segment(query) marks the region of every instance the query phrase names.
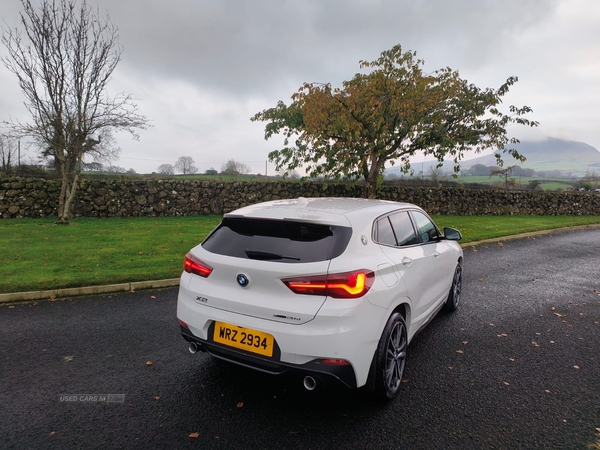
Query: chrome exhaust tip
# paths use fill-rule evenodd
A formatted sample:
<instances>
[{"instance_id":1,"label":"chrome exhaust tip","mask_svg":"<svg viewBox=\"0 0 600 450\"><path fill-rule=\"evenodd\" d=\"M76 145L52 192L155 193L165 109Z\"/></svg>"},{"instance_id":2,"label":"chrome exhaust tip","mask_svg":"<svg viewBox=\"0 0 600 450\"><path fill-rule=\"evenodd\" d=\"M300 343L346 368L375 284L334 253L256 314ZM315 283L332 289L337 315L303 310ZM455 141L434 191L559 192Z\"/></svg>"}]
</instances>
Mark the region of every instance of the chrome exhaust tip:
<instances>
[{"instance_id":1,"label":"chrome exhaust tip","mask_svg":"<svg viewBox=\"0 0 600 450\"><path fill-rule=\"evenodd\" d=\"M188 349L191 354L195 354L199 350L198 345L194 342L190 342L189 345Z\"/></svg>"},{"instance_id":2,"label":"chrome exhaust tip","mask_svg":"<svg viewBox=\"0 0 600 450\"><path fill-rule=\"evenodd\" d=\"M315 389L317 384L316 380L313 377L309 376L305 376L303 380L303 384L305 389L309 391L311 391Z\"/></svg>"}]
</instances>

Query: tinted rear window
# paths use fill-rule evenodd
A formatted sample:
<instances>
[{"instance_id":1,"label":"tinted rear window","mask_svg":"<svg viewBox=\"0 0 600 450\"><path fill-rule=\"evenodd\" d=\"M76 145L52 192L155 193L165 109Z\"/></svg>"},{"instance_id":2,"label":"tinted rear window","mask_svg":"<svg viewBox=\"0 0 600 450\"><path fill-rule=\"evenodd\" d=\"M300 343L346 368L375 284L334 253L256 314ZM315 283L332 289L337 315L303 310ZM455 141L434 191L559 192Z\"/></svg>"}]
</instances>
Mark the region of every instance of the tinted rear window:
<instances>
[{"instance_id":1,"label":"tinted rear window","mask_svg":"<svg viewBox=\"0 0 600 450\"><path fill-rule=\"evenodd\" d=\"M213 253L235 257L289 263L324 261L339 256L345 249L350 239L352 233L351 228L287 221L252 219L225 218L216 230L202 243L202 247L208 251Z\"/></svg>"}]
</instances>

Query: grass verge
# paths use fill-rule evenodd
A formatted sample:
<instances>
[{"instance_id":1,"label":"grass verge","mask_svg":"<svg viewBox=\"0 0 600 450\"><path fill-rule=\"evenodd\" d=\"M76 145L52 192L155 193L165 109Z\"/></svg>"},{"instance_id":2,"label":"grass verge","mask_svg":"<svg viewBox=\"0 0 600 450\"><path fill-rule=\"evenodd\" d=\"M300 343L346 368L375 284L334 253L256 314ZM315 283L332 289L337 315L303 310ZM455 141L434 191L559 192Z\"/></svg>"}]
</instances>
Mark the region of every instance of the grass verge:
<instances>
[{"instance_id":1,"label":"grass verge","mask_svg":"<svg viewBox=\"0 0 600 450\"><path fill-rule=\"evenodd\" d=\"M3 250L0 254L0 293L18 292L174 278L180 276L184 254L200 242L220 221L220 216L189 216L182 217L142 218L126 219L114 218L101 220L85 218L74 220L70 226L54 226L52 219L22 219L0 220L0 232ZM464 237L464 243L528 232L571 226L600 223L600 216L433 216L439 227L447 226L460 229Z\"/></svg>"},{"instance_id":2,"label":"grass verge","mask_svg":"<svg viewBox=\"0 0 600 450\"><path fill-rule=\"evenodd\" d=\"M0 293L32 291L39 290L174 278L181 274L184 253L200 242L219 222L221 218L216 216L190 216L184 217L120 219L76 219L68 226L54 226L52 219L21 219L0 221L0 232L4 248L0 256Z\"/></svg>"},{"instance_id":3,"label":"grass verge","mask_svg":"<svg viewBox=\"0 0 600 450\"><path fill-rule=\"evenodd\" d=\"M594 224L600 224L600 216L431 216L441 229L446 226L456 228L460 230L463 236L461 243L465 243L474 242L486 239L496 238L531 232L567 227Z\"/></svg>"}]
</instances>

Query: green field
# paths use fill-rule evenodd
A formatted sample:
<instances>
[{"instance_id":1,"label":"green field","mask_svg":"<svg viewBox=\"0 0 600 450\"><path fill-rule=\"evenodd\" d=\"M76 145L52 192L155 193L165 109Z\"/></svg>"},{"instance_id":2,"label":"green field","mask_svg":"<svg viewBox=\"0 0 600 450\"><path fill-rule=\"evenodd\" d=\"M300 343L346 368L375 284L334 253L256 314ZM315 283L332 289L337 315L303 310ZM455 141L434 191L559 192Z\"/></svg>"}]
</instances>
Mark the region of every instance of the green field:
<instances>
[{"instance_id":1,"label":"green field","mask_svg":"<svg viewBox=\"0 0 600 450\"><path fill-rule=\"evenodd\" d=\"M0 255L0 293L17 292L174 278L180 275L185 253L200 242L220 221L220 217L214 216L175 217L120 219L75 219L70 226L55 226L51 219L13 219L0 221L0 232L3 238L3 251ZM600 216L434 216L434 220L442 227L447 226L460 229L464 235L463 243L533 231L595 223L600 223Z\"/></svg>"},{"instance_id":2,"label":"green field","mask_svg":"<svg viewBox=\"0 0 600 450\"><path fill-rule=\"evenodd\" d=\"M577 181L577 180L565 178L546 178L542 179L535 177L512 177L513 180L524 188L527 188L530 181L540 181L540 187L544 190L566 190L573 189ZM490 177L488 176L466 176L464 177L459 177L458 182L466 184L472 183L481 184L494 184L499 186L504 184L504 180L497 176Z\"/></svg>"}]
</instances>

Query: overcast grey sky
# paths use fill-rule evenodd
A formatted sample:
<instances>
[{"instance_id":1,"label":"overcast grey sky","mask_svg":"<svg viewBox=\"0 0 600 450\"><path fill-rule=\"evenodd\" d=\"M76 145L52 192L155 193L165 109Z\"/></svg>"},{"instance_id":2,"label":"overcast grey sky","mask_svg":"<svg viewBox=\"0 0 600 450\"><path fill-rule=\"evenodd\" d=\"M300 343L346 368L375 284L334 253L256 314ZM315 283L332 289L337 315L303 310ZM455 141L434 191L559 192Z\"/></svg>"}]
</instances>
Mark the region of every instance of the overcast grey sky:
<instances>
[{"instance_id":1,"label":"overcast grey sky","mask_svg":"<svg viewBox=\"0 0 600 450\"><path fill-rule=\"evenodd\" d=\"M135 142L126 133L117 134L122 156L114 164L148 174L164 163L174 163L179 156L192 156L201 172L213 167L218 170L230 157L250 165L253 173L264 172L268 152L282 145L281 138L263 139L264 124L250 122L249 117L281 100L287 103L303 82L330 82L336 87L359 71L358 60L372 60L399 42L405 50L415 50L429 71L448 66L479 87L499 87L510 75L520 77L505 99L505 107L527 105L535 109L531 118L541 123L536 130L513 126L509 133L522 140L554 137L582 141L600 150L600 0L205 0L98 0L98 5L119 29L120 41L125 51L109 87L111 93L127 92L139 99L140 111L151 119L153 127L140 133L141 140ZM15 76L0 66L0 120L16 117L27 119ZM0 11L3 27L18 25L19 0L1 0Z\"/></svg>"}]
</instances>

